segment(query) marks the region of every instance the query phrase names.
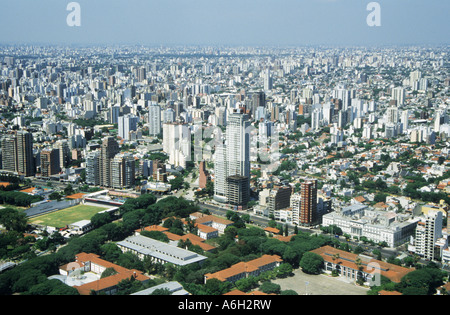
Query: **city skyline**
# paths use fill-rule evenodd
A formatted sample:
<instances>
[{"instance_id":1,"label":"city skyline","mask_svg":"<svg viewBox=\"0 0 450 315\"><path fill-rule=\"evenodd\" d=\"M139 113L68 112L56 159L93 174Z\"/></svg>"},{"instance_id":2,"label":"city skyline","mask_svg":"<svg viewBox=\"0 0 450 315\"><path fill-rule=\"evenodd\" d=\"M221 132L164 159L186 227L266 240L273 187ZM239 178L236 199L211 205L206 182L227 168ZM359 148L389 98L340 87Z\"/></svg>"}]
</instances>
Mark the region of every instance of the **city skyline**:
<instances>
[{"instance_id":1,"label":"city skyline","mask_svg":"<svg viewBox=\"0 0 450 315\"><path fill-rule=\"evenodd\" d=\"M447 14L450 4L438 0L426 1L415 0L411 1L377 1L381 8L381 26L368 26L366 19L371 12L366 8L371 1L331 0L297 1L291 0L275 1L269 0L255 1L251 0L239 1L207 1L203 0L187 1L174 0L161 2L136 0L131 2L117 1L77 1L81 9L81 26L68 27L66 20L71 11L66 10L70 1L49 0L44 3L26 0L4 3L0 18L0 27L11 30L3 34L0 40L0 44L46 44L85 45L98 44L103 45L126 44L159 45L225 45L263 46L330 45L412 45L420 44L431 45L448 44Z\"/></svg>"}]
</instances>

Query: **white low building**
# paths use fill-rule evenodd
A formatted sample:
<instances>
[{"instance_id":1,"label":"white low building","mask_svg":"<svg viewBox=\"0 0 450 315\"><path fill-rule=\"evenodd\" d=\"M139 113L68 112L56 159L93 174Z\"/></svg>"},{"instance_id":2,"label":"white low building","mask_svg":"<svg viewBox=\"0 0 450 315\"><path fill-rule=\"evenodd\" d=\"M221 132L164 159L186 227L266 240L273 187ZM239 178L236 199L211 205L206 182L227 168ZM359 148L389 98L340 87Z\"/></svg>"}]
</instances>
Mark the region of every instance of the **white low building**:
<instances>
[{"instance_id":1,"label":"white low building","mask_svg":"<svg viewBox=\"0 0 450 315\"><path fill-rule=\"evenodd\" d=\"M391 247L396 247L409 241L411 236L413 236L418 220L405 215L400 215L390 212L374 210L365 205L359 204L354 204L339 211L323 215L323 226L335 225L342 229L343 233L355 237L364 237L376 243L385 242Z\"/></svg>"}]
</instances>

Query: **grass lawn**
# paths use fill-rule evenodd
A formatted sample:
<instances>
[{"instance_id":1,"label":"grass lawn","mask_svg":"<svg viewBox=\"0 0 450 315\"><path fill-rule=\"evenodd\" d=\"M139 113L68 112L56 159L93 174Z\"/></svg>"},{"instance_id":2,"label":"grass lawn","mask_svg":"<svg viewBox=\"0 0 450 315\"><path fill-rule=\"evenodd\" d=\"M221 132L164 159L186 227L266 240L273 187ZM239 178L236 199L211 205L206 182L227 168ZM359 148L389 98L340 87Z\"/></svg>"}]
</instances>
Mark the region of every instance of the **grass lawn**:
<instances>
[{"instance_id":1,"label":"grass lawn","mask_svg":"<svg viewBox=\"0 0 450 315\"><path fill-rule=\"evenodd\" d=\"M83 220L90 220L92 216L99 212L109 209L105 207L101 207L86 205L79 205L54 212L37 217L32 219L30 223L34 224L38 224L48 226L61 228L73 223Z\"/></svg>"}]
</instances>

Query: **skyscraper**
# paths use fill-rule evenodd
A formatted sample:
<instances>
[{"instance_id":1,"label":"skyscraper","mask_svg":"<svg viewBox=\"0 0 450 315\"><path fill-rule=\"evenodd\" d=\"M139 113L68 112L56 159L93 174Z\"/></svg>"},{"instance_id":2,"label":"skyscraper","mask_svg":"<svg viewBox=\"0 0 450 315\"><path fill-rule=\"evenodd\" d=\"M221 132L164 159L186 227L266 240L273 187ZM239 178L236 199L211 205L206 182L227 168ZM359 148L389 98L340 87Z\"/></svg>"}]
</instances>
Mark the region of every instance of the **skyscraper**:
<instances>
[{"instance_id":1,"label":"skyscraper","mask_svg":"<svg viewBox=\"0 0 450 315\"><path fill-rule=\"evenodd\" d=\"M116 189L129 188L134 186L135 180L135 161L133 155L129 154L116 154L111 163L111 172L112 176L111 183L111 187Z\"/></svg>"},{"instance_id":2,"label":"skyscraper","mask_svg":"<svg viewBox=\"0 0 450 315\"><path fill-rule=\"evenodd\" d=\"M305 226L310 226L317 223L317 180L309 179L301 184L301 202L300 211L299 224Z\"/></svg>"},{"instance_id":3,"label":"skyscraper","mask_svg":"<svg viewBox=\"0 0 450 315\"><path fill-rule=\"evenodd\" d=\"M273 80L271 76L270 71L269 69L266 69L263 75L264 83L264 90L267 91L271 91L273 87Z\"/></svg>"},{"instance_id":4,"label":"skyscraper","mask_svg":"<svg viewBox=\"0 0 450 315\"><path fill-rule=\"evenodd\" d=\"M248 196L250 192L250 138L249 131L250 123L247 116L241 110L234 110L228 117L227 121L226 138L225 143L216 147L214 167L215 165L215 173L214 196L215 200L226 203L230 199L248 201ZM234 179L228 180L229 176L239 176L240 178L238 182ZM229 182L233 184L234 189L228 189Z\"/></svg>"},{"instance_id":5,"label":"skyscraper","mask_svg":"<svg viewBox=\"0 0 450 315\"><path fill-rule=\"evenodd\" d=\"M173 123L164 123L163 126L163 151L169 155L169 163L176 166L186 167L186 162L191 160L191 132L187 124Z\"/></svg>"},{"instance_id":6,"label":"skyscraper","mask_svg":"<svg viewBox=\"0 0 450 315\"><path fill-rule=\"evenodd\" d=\"M227 176L237 175L250 177L250 136L249 131L250 123L247 116L241 110L236 110L228 116L226 132L226 146L227 168Z\"/></svg>"},{"instance_id":7,"label":"skyscraper","mask_svg":"<svg viewBox=\"0 0 450 315\"><path fill-rule=\"evenodd\" d=\"M16 172L17 168L17 140L15 136L8 136L2 139L2 169L7 171Z\"/></svg>"},{"instance_id":8,"label":"skyscraper","mask_svg":"<svg viewBox=\"0 0 450 315\"><path fill-rule=\"evenodd\" d=\"M112 136L104 138L101 146L101 150L99 164L99 175L100 181L99 185L107 187L112 187L112 180L111 163L116 154L120 152L119 144Z\"/></svg>"},{"instance_id":9,"label":"skyscraper","mask_svg":"<svg viewBox=\"0 0 450 315\"><path fill-rule=\"evenodd\" d=\"M255 92L252 96L252 106L251 113L254 118L255 118L255 114L258 107L260 107L264 108L266 103L265 94L265 93L261 91L259 92Z\"/></svg>"},{"instance_id":10,"label":"skyscraper","mask_svg":"<svg viewBox=\"0 0 450 315\"><path fill-rule=\"evenodd\" d=\"M139 119L138 117L128 114L118 118L118 136L127 141L131 140L130 139L130 131L135 131L137 130L137 126Z\"/></svg>"},{"instance_id":11,"label":"skyscraper","mask_svg":"<svg viewBox=\"0 0 450 315\"><path fill-rule=\"evenodd\" d=\"M396 101L398 107L402 106L404 103L405 93L405 89L401 87L397 87L392 89L392 99Z\"/></svg>"},{"instance_id":12,"label":"skyscraper","mask_svg":"<svg viewBox=\"0 0 450 315\"><path fill-rule=\"evenodd\" d=\"M17 171L20 175L24 175L25 177L34 176L36 172L35 169L35 164L33 154L33 137L31 133L24 131L18 131L16 136L17 142Z\"/></svg>"},{"instance_id":13,"label":"skyscraper","mask_svg":"<svg viewBox=\"0 0 450 315\"><path fill-rule=\"evenodd\" d=\"M428 212L417 226L416 229L415 239L414 241L415 253L429 260L435 259L436 255L436 241L442 237L442 225L443 219L442 212L433 210Z\"/></svg>"},{"instance_id":14,"label":"skyscraper","mask_svg":"<svg viewBox=\"0 0 450 315\"><path fill-rule=\"evenodd\" d=\"M99 166L100 162L100 151L94 151L89 153L86 157L86 183L92 185L100 185L100 170Z\"/></svg>"},{"instance_id":15,"label":"skyscraper","mask_svg":"<svg viewBox=\"0 0 450 315\"><path fill-rule=\"evenodd\" d=\"M155 136L161 133L161 109L159 105L155 104L151 104L149 107L148 119L149 125L149 133L151 136Z\"/></svg>"}]
</instances>

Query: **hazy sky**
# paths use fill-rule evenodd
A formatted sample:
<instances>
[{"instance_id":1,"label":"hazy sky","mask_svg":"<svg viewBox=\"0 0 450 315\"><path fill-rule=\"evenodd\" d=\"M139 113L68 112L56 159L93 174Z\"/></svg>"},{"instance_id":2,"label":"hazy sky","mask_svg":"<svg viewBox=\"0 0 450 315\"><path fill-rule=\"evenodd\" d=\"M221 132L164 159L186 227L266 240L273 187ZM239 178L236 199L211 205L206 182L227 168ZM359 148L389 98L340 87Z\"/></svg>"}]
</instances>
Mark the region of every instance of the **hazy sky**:
<instances>
[{"instance_id":1,"label":"hazy sky","mask_svg":"<svg viewBox=\"0 0 450 315\"><path fill-rule=\"evenodd\" d=\"M365 21L369 13L366 8L370 0L77 0L81 7L81 27L69 27L65 21L69 12L65 9L72 0L0 0L0 43L91 44L146 44L167 45L171 44L204 45L321 45L449 44L450 27L449 22L450 0L377 0L381 7L381 27L369 27Z\"/></svg>"}]
</instances>

